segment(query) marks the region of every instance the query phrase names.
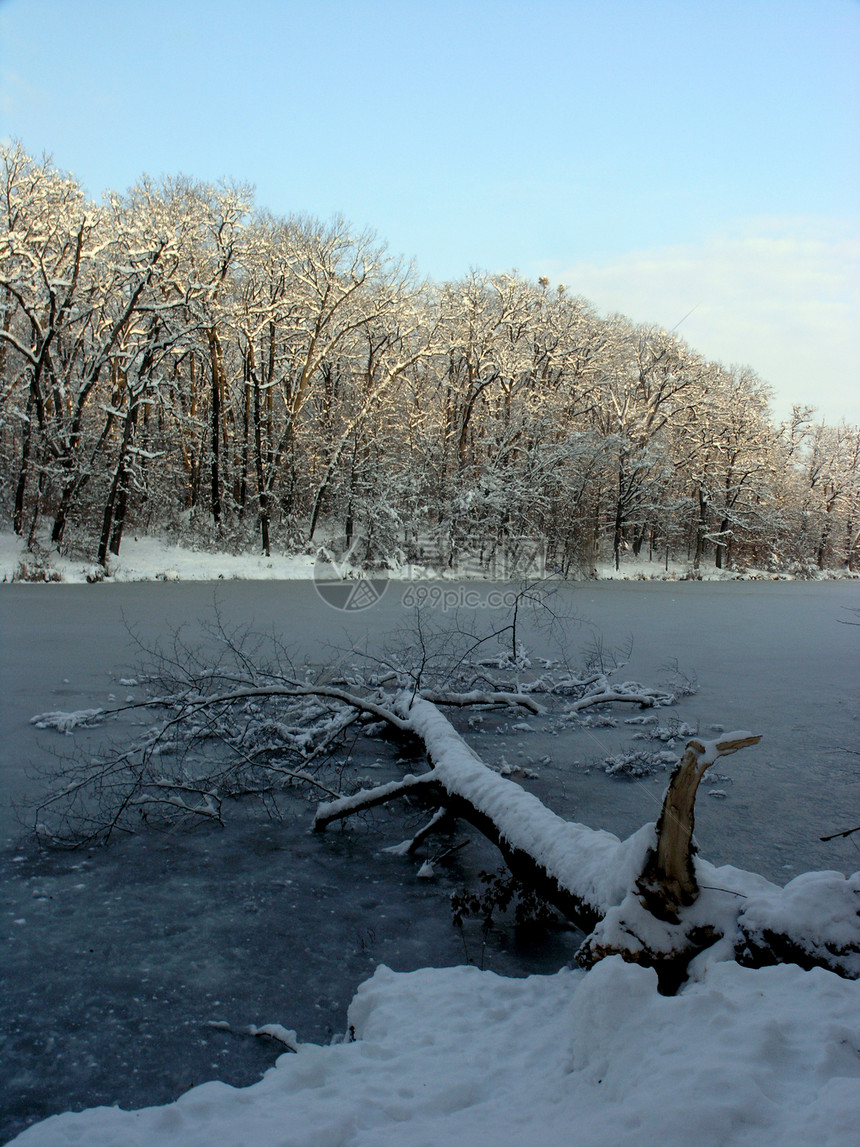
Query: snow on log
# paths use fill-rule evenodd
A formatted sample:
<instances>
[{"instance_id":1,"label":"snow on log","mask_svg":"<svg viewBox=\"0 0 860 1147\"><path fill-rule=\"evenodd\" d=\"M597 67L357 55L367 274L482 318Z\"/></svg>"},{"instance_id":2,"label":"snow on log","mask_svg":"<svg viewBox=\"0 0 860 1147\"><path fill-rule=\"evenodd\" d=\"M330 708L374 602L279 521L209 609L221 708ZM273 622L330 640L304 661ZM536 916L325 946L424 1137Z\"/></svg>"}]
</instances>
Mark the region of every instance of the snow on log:
<instances>
[{"instance_id":1,"label":"snow on log","mask_svg":"<svg viewBox=\"0 0 860 1147\"><path fill-rule=\"evenodd\" d=\"M860 873L848 879L837 873L808 873L782 888L755 874L726 866L717 868L697 858L692 840L694 800L700 779L714 760L759 742L759 736L743 731L725 734L710 742L691 740L669 783L658 825L646 824L623 842L613 834L562 819L515 782L487 768L431 700L402 693L395 703L398 720L424 742L432 768L425 774L378 787L319 807L314 827L319 832L333 820L425 787L451 816L467 820L498 846L513 873L589 934L576 959L589 967L611 953L656 969L663 991L675 991L697 956L737 960L751 966L785 962L828 968L847 978L860 978Z\"/></svg>"},{"instance_id":2,"label":"snow on log","mask_svg":"<svg viewBox=\"0 0 860 1147\"><path fill-rule=\"evenodd\" d=\"M451 815L470 822L499 848L512 871L580 927L589 931L611 906L619 901L640 873L653 840L653 825L649 825L624 842L611 833L564 820L518 784L489 769L432 702L420 696L401 695L396 704L399 720L423 741L432 767L427 773L368 789L318 807L313 830L322 831L333 821L423 788L430 789Z\"/></svg>"},{"instance_id":3,"label":"snow on log","mask_svg":"<svg viewBox=\"0 0 860 1147\"><path fill-rule=\"evenodd\" d=\"M653 838L653 825L649 825L624 842L611 833L564 820L514 781L503 777L486 766L433 703L419 697L410 702L402 697L397 708L426 746L435 782L444 790L445 806L454 814L474 824L499 847L515 874L529 879L543 896L572 920L588 928L624 895L640 873Z\"/></svg>"},{"instance_id":4,"label":"snow on log","mask_svg":"<svg viewBox=\"0 0 860 1147\"><path fill-rule=\"evenodd\" d=\"M657 918L648 909L635 888L600 921L577 954L578 962L588 968L607 956L619 953L627 961L656 967L663 987L672 990L689 970L695 972L697 955L702 959L732 959L750 968L791 962L807 969L820 966L848 979L860 979L860 872L849 877L837 872L808 872L781 887L756 874L728 866L717 867L696 857L694 864L700 892L695 902L679 911L677 923Z\"/></svg>"},{"instance_id":5,"label":"snow on log","mask_svg":"<svg viewBox=\"0 0 860 1147\"><path fill-rule=\"evenodd\" d=\"M642 708L652 707L656 704L665 702L668 695L654 692L620 692L613 689L601 692L589 694L573 702L569 706L570 711L578 711L597 705L617 702L638 704Z\"/></svg>"},{"instance_id":6,"label":"snow on log","mask_svg":"<svg viewBox=\"0 0 860 1147\"><path fill-rule=\"evenodd\" d=\"M736 957L739 963L759 966L782 962L792 962L804 967L822 966L851 979L860 979L860 871L848 877L837 871L803 872L784 887L760 887L747 897L737 922Z\"/></svg>"}]
</instances>

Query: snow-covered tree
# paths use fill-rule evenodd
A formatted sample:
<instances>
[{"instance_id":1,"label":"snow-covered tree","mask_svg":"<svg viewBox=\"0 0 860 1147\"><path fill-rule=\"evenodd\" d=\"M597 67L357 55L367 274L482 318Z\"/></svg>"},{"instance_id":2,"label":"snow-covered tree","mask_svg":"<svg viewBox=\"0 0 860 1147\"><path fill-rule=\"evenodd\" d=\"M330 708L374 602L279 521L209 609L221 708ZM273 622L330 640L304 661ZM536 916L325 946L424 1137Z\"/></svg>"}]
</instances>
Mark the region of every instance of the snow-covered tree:
<instances>
[{"instance_id":1,"label":"snow-covered tree","mask_svg":"<svg viewBox=\"0 0 860 1147\"><path fill-rule=\"evenodd\" d=\"M302 546L320 536L365 537L367 560L431 559L454 568L463 561L500 574L516 563L518 550L537 543L560 574L589 573L602 555L620 567L624 555L685 557L696 570L712 555L717 568L749 564L810 570L856 566L858 546L858 429L814 424L811 410L800 410L786 427L773 427L768 390L751 370L709 363L674 333L636 324L621 315L600 318L586 301L544 280L474 271L458 283L423 284L371 234L357 232L341 219L275 218L255 208L248 188L167 178L88 204L74 179L15 145L3 149L0 176L0 491L14 530L34 543L45 520L54 546L83 548L104 565L119 549L124 527L190 529L223 545Z\"/></svg>"}]
</instances>

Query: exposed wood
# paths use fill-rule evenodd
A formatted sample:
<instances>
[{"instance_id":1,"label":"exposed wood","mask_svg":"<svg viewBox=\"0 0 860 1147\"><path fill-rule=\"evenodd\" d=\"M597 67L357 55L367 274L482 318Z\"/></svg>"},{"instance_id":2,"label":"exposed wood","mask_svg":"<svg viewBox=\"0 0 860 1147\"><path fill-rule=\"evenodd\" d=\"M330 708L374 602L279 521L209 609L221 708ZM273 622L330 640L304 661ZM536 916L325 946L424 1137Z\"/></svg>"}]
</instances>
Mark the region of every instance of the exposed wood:
<instances>
[{"instance_id":1,"label":"exposed wood","mask_svg":"<svg viewBox=\"0 0 860 1147\"><path fill-rule=\"evenodd\" d=\"M698 786L708 767L717 759L758 743L761 737L745 732L734 732L708 744L696 739L689 741L681 760L672 773L657 824L657 846L649 854L645 869L637 884L644 904L657 918L677 923L679 909L693 903L700 892L692 860L696 850L693 842L694 808Z\"/></svg>"}]
</instances>

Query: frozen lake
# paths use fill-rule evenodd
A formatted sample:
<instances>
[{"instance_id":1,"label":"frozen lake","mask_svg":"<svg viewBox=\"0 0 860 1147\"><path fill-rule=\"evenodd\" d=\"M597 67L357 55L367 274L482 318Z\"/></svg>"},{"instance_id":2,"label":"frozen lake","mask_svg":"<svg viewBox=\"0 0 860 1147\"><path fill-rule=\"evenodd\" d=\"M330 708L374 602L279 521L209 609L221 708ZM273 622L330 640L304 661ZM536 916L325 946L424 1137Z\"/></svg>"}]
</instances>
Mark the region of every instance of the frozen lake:
<instances>
[{"instance_id":1,"label":"frozen lake","mask_svg":"<svg viewBox=\"0 0 860 1147\"><path fill-rule=\"evenodd\" d=\"M450 926L449 896L481 868L498 866L491 850L477 841L456 854L434 882L416 880L416 860L380 855L381 848L405 836L395 808L344 832L308 835L312 806L299 801L281 825L245 812L226 829L182 836L149 835L91 852L40 855L22 845L11 805L29 792L28 765L68 748L77 739L34 730L29 719L39 712L100 707L137 691L119 686L136 668L133 633L145 644L185 624L191 637L216 604L227 626L249 624L324 663L348 643L376 645L410 623L396 583L372 609L350 615L328 607L306 581L74 586L3 585L0 589L0 767L4 796L0 817L3 955L0 976L3 1052L0 1141L50 1112L105 1103L131 1107L166 1100L210 1077L243 1084L257 1078L281 1051L276 1045L207 1028L207 1020L225 1020L238 1027L275 1021L296 1029L300 1039L324 1041L343 1031L346 1006L357 984L381 961L399 970L474 960L508 974L553 970L572 956L577 937L560 933L526 944L509 929L494 934L485 953L475 932L462 937ZM698 692L661 713L707 732L713 723L763 734L759 747L720 762L722 799L699 798L696 836L706 859L751 868L781 883L806 868L860 868L857 837L822 843L818 838L860 822L860 625L860 585L851 582L715 583L602 582L562 585L555 605L579 619L571 630L571 661L601 633L606 648L634 641L625 676L653 686L666 679L670 662L698 681ZM501 717L473 741L489 761L550 761L529 785L563 814L624 836L657 815L665 776L633 781L606 777L600 762L634 736L625 711L614 728L597 727L567 735L545 723L526 734ZM540 653L548 638L539 631L525 638Z\"/></svg>"}]
</instances>

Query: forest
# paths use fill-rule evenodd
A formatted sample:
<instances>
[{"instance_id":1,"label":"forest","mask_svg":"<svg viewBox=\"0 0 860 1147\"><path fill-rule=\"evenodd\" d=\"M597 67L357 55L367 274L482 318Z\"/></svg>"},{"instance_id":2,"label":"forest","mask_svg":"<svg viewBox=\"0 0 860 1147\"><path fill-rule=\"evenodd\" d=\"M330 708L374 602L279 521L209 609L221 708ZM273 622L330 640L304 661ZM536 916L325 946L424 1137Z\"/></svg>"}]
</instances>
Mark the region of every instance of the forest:
<instances>
[{"instance_id":1,"label":"forest","mask_svg":"<svg viewBox=\"0 0 860 1147\"><path fill-rule=\"evenodd\" d=\"M143 179L130 190L90 203L74 178L15 144L2 149L0 251L0 486L3 518L37 555L46 545L109 572L126 531L153 533L240 552L313 552L322 538L360 539L359 561L369 569L432 561L455 568L467 558L485 572L510 572L539 543L548 571L564 577L592 576L599 561L620 566L628 556L684 563L694 578L705 569L784 571L807 577L821 570L856 571L860 547L860 428L817 421L812 404L778 424L770 413L770 389L751 368L708 361L677 334L615 314L603 317L565 285L473 270L459 282L427 282L370 233L304 216L276 217L257 207L247 186L200 184L187 178Z\"/></svg>"}]
</instances>

